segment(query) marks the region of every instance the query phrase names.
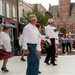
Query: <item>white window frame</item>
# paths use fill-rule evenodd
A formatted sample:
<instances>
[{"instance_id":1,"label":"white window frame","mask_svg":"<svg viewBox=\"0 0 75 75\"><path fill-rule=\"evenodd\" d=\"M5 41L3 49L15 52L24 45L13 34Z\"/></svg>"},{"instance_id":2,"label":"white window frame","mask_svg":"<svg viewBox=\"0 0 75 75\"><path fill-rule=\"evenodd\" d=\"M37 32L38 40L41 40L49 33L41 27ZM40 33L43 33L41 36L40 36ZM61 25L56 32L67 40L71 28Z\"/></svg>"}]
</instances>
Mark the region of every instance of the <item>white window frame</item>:
<instances>
[{"instance_id":1,"label":"white window frame","mask_svg":"<svg viewBox=\"0 0 75 75\"><path fill-rule=\"evenodd\" d=\"M1 11L0 9L1 14L0 15L4 16L2 15L4 15L4 2L5 1L1 0L2 2L2 4L0 4L0 7L1 5L3 9Z\"/></svg>"},{"instance_id":2,"label":"white window frame","mask_svg":"<svg viewBox=\"0 0 75 75\"><path fill-rule=\"evenodd\" d=\"M15 6L13 6L12 9L15 8L15 11L13 9L13 17L16 18L17 16L17 11ZM15 12L15 16L14 15Z\"/></svg>"},{"instance_id":3,"label":"white window frame","mask_svg":"<svg viewBox=\"0 0 75 75\"><path fill-rule=\"evenodd\" d=\"M7 13L7 18L11 18L11 8L11 4L7 2L6 3L6 7L7 12L9 11L7 9L9 9L10 11L10 12L9 15L10 13L9 17ZM8 4L10 5L10 8L8 8L7 7L7 3Z\"/></svg>"}]
</instances>

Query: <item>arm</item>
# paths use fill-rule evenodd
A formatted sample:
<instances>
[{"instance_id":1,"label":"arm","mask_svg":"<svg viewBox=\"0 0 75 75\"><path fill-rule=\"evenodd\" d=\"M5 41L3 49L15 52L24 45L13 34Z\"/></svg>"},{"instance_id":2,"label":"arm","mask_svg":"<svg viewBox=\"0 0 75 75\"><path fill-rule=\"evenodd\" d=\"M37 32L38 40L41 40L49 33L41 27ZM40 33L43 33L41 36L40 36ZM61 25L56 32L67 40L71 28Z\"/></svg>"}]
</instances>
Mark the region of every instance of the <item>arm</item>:
<instances>
[{"instance_id":1,"label":"arm","mask_svg":"<svg viewBox=\"0 0 75 75\"><path fill-rule=\"evenodd\" d=\"M22 49L24 49L26 54L29 54L29 50L27 49L27 45L29 34L29 28L25 27L23 30L22 41Z\"/></svg>"},{"instance_id":2,"label":"arm","mask_svg":"<svg viewBox=\"0 0 75 75\"><path fill-rule=\"evenodd\" d=\"M3 50L7 50L6 49L3 44L3 35L4 34L0 33L0 45L1 45Z\"/></svg>"}]
</instances>

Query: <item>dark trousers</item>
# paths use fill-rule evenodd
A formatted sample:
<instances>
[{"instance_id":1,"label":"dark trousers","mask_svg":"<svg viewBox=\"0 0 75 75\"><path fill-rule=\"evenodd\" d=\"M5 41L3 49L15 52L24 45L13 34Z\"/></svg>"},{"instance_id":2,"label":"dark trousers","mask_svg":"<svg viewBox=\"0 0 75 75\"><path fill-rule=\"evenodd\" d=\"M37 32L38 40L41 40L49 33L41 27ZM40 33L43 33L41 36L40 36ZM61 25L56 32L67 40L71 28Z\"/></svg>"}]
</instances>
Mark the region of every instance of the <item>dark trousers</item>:
<instances>
[{"instance_id":1,"label":"dark trousers","mask_svg":"<svg viewBox=\"0 0 75 75\"><path fill-rule=\"evenodd\" d=\"M26 75L38 75L39 65L39 59L36 53L36 45L34 44L28 44L28 49L30 53L27 55L27 68Z\"/></svg>"},{"instance_id":2,"label":"dark trousers","mask_svg":"<svg viewBox=\"0 0 75 75\"><path fill-rule=\"evenodd\" d=\"M68 51L68 46L70 49L70 53L71 51L71 46L70 42L68 43L67 44L67 53Z\"/></svg>"},{"instance_id":3,"label":"dark trousers","mask_svg":"<svg viewBox=\"0 0 75 75\"><path fill-rule=\"evenodd\" d=\"M64 53L65 45L65 43L62 43L62 53Z\"/></svg>"},{"instance_id":4,"label":"dark trousers","mask_svg":"<svg viewBox=\"0 0 75 75\"><path fill-rule=\"evenodd\" d=\"M48 62L51 56L51 63L55 63L55 39L53 38L51 39L49 40L51 40L51 44L52 44L49 48L45 61Z\"/></svg>"}]
</instances>

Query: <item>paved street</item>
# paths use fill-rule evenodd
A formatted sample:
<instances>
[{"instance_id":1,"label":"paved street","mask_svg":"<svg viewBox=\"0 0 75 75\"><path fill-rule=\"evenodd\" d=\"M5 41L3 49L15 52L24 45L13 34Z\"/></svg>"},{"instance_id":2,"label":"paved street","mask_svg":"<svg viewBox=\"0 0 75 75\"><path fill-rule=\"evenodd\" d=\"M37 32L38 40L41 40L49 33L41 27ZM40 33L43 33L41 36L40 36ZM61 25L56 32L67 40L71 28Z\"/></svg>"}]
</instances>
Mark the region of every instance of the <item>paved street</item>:
<instances>
[{"instance_id":1,"label":"paved street","mask_svg":"<svg viewBox=\"0 0 75 75\"><path fill-rule=\"evenodd\" d=\"M57 60L59 60L55 62L59 65L55 66L49 65L49 66L44 63L45 56L42 56L42 60L40 62L40 71L43 72L39 75L75 75L75 55L62 55L58 56ZM20 56L14 56L13 58L9 59L9 61L7 65L9 67L7 67L10 71L6 73L1 71L0 69L0 74L1 75L26 75L26 72L27 62L24 62L20 60ZM2 61L0 61L0 67L1 69L2 63ZM26 60L26 55L25 58Z\"/></svg>"}]
</instances>

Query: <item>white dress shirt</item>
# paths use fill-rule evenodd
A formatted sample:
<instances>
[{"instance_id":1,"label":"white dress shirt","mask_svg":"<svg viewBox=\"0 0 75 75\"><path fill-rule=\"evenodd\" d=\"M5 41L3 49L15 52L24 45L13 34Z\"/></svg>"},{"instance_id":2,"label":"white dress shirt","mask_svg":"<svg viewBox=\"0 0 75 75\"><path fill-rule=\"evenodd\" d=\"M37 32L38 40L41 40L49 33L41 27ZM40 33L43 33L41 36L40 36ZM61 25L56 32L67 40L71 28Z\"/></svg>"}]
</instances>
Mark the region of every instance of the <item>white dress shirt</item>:
<instances>
[{"instance_id":1,"label":"white dress shirt","mask_svg":"<svg viewBox=\"0 0 75 75\"><path fill-rule=\"evenodd\" d=\"M1 45L5 45L3 46L5 47L7 52L11 52L11 47L10 38L8 34L6 34L3 30L0 34L0 49L2 49Z\"/></svg>"},{"instance_id":2,"label":"white dress shirt","mask_svg":"<svg viewBox=\"0 0 75 75\"><path fill-rule=\"evenodd\" d=\"M50 39L47 40L50 44L51 41L49 40L52 38L56 38L55 35L54 30L53 32L52 26L48 25L45 29L45 33L47 37L48 35Z\"/></svg>"},{"instance_id":3,"label":"white dress shirt","mask_svg":"<svg viewBox=\"0 0 75 75\"><path fill-rule=\"evenodd\" d=\"M19 46L23 45L22 44L22 35L20 35L19 40Z\"/></svg>"},{"instance_id":4,"label":"white dress shirt","mask_svg":"<svg viewBox=\"0 0 75 75\"><path fill-rule=\"evenodd\" d=\"M23 31L22 44L22 49L26 50L27 48L27 43L36 44L38 43L38 37L42 39L46 39L44 38L46 37L41 35L36 27L37 26L35 26L30 23L28 25L24 27Z\"/></svg>"}]
</instances>

